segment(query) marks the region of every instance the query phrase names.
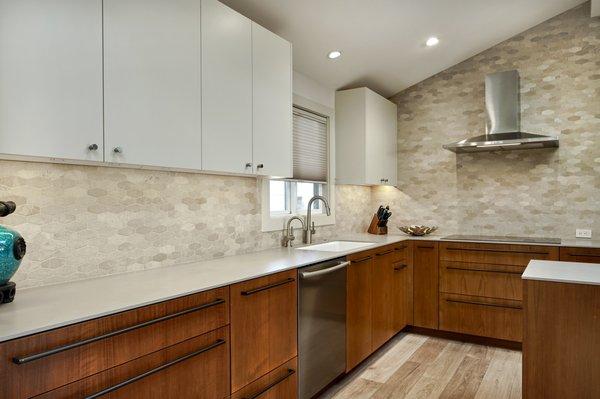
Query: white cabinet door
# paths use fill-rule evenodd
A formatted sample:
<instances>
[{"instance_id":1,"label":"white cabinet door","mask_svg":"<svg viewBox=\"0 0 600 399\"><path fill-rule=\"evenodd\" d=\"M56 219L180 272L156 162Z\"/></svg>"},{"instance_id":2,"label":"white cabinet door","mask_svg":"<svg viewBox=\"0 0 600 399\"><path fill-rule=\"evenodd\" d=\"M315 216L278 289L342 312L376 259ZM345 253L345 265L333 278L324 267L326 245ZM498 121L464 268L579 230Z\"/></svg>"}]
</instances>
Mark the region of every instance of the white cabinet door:
<instances>
[{"instance_id":1,"label":"white cabinet door","mask_svg":"<svg viewBox=\"0 0 600 399\"><path fill-rule=\"evenodd\" d=\"M50 157L78 160L103 161L102 121L102 0L0 0L0 153L14 155ZM98 148L94 150L87 149L95 144Z\"/></svg>"},{"instance_id":2,"label":"white cabinet door","mask_svg":"<svg viewBox=\"0 0 600 399\"><path fill-rule=\"evenodd\" d=\"M111 162L181 168L201 169L201 95L200 0L104 0L105 107L105 127L106 161Z\"/></svg>"},{"instance_id":3,"label":"white cabinet door","mask_svg":"<svg viewBox=\"0 0 600 399\"><path fill-rule=\"evenodd\" d=\"M382 168L384 177L387 181L385 183L386 185L397 186L397 170L398 166L397 161L397 106L390 102L385 103L385 115L384 119L385 123L382 129L385 145L384 144L385 150L382 159L383 164Z\"/></svg>"},{"instance_id":4,"label":"white cabinet door","mask_svg":"<svg viewBox=\"0 0 600 399\"><path fill-rule=\"evenodd\" d=\"M253 91L253 160L256 173L262 175L282 177L292 177L292 79L291 44L278 36L257 24L253 22L252 27Z\"/></svg>"},{"instance_id":5,"label":"white cabinet door","mask_svg":"<svg viewBox=\"0 0 600 399\"><path fill-rule=\"evenodd\" d=\"M397 108L395 104L372 91L366 89L366 145L367 149L366 158L366 164L367 168L366 173L367 184L386 185L396 185L397 156L396 152Z\"/></svg>"},{"instance_id":6,"label":"white cabinet door","mask_svg":"<svg viewBox=\"0 0 600 399\"><path fill-rule=\"evenodd\" d=\"M385 184L385 179L382 159L386 151L385 145L387 144L384 139L382 129L385 128L386 121L384 121L385 113L382 105L382 101L388 101L370 90L364 89L365 97L365 139L366 153L365 157L366 167L365 174L366 184L371 185L376 185Z\"/></svg>"},{"instance_id":7,"label":"white cabinet door","mask_svg":"<svg viewBox=\"0 0 600 399\"><path fill-rule=\"evenodd\" d=\"M215 0L202 0L202 140L203 170L236 173L252 173L252 43L251 38L252 28L251 21L247 18Z\"/></svg>"}]
</instances>

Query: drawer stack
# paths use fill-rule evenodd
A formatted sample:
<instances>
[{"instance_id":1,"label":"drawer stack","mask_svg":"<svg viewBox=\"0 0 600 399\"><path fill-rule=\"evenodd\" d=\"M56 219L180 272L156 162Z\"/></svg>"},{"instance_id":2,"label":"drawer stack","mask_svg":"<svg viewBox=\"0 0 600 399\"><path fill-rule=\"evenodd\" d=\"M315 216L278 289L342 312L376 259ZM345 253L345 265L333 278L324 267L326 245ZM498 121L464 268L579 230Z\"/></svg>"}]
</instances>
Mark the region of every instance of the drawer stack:
<instances>
[{"instance_id":1,"label":"drawer stack","mask_svg":"<svg viewBox=\"0 0 600 399\"><path fill-rule=\"evenodd\" d=\"M296 269L232 285L231 290L231 386L232 398L281 398L292 399L297 398L297 272Z\"/></svg>"},{"instance_id":2,"label":"drawer stack","mask_svg":"<svg viewBox=\"0 0 600 399\"><path fill-rule=\"evenodd\" d=\"M43 398L93 398L110 393L110 398L153 397L182 397L209 398L226 397L229 393L229 288L225 287L184 297L6 342L0 345L1 364L0 375L11 376L0 384L0 398L28 398L39 394Z\"/></svg>"},{"instance_id":3,"label":"drawer stack","mask_svg":"<svg viewBox=\"0 0 600 399\"><path fill-rule=\"evenodd\" d=\"M464 243L447 242L439 244L439 328L442 330L513 341L522 341L522 301L523 297L521 276L530 260L558 260L558 248L547 246Z\"/></svg>"}]
</instances>

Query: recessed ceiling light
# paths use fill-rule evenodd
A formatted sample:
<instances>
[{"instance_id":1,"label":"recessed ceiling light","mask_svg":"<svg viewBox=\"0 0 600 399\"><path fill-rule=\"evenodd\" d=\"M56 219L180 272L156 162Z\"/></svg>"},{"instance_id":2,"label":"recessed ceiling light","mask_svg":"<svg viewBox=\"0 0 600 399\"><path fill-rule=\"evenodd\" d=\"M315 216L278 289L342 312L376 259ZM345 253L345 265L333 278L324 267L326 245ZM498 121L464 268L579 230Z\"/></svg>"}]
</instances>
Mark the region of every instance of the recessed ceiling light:
<instances>
[{"instance_id":1,"label":"recessed ceiling light","mask_svg":"<svg viewBox=\"0 0 600 399\"><path fill-rule=\"evenodd\" d=\"M328 55L328 58L331 59L335 59L341 56L341 52L337 50L333 50L335 51L331 51Z\"/></svg>"},{"instance_id":2,"label":"recessed ceiling light","mask_svg":"<svg viewBox=\"0 0 600 399\"><path fill-rule=\"evenodd\" d=\"M430 47L433 46L437 45L439 43L439 39L436 37L431 37L426 41L426 45Z\"/></svg>"}]
</instances>

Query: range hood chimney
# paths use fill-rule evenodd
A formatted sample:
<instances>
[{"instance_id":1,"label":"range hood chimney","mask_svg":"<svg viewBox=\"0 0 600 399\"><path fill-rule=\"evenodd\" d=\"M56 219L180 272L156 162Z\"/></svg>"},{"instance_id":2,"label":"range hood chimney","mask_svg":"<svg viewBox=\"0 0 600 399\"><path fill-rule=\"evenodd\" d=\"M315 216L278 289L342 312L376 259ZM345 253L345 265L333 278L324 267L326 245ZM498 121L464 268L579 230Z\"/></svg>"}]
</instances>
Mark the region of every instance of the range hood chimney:
<instances>
[{"instance_id":1,"label":"range hood chimney","mask_svg":"<svg viewBox=\"0 0 600 399\"><path fill-rule=\"evenodd\" d=\"M443 148L457 153L525 149L559 147L559 141L557 137L521 132L520 127L520 110L519 75L517 70L513 70L486 75L485 82L486 130L486 134L444 145Z\"/></svg>"}]
</instances>

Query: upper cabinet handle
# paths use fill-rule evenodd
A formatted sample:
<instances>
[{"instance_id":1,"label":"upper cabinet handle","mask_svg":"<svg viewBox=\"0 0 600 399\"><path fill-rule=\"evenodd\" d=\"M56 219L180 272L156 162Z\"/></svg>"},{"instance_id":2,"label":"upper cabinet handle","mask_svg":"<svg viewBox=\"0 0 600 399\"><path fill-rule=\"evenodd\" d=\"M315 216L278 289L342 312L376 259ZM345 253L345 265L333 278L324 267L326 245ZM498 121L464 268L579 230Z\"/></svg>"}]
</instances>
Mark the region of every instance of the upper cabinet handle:
<instances>
[{"instance_id":1,"label":"upper cabinet handle","mask_svg":"<svg viewBox=\"0 0 600 399\"><path fill-rule=\"evenodd\" d=\"M261 163L262 164L257 164L257 169L265 168L263 167L265 166Z\"/></svg>"},{"instance_id":2,"label":"upper cabinet handle","mask_svg":"<svg viewBox=\"0 0 600 399\"><path fill-rule=\"evenodd\" d=\"M113 150L113 152L118 154L123 153L123 151L121 147L114 147Z\"/></svg>"},{"instance_id":3,"label":"upper cabinet handle","mask_svg":"<svg viewBox=\"0 0 600 399\"><path fill-rule=\"evenodd\" d=\"M214 301L207 303L188 309L144 322L138 324L84 340L78 341L46 351L31 355L20 357L15 357L12 359L15 364L19 365L27 363L46 357L62 352L76 348L125 333L144 327L197 311L221 304L227 302L223 299L215 299Z\"/></svg>"},{"instance_id":4,"label":"upper cabinet handle","mask_svg":"<svg viewBox=\"0 0 600 399\"><path fill-rule=\"evenodd\" d=\"M246 296L247 296L263 291L280 286L286 284L296 281L295 280L294 278L287 278L287 279L274 283L249 290L243 291L242 290L241 295Z\"/></svg>"},{"instance_id":5,"label":"upper cabinet handle","mask_svg":"<svg viewBox=\"0 0 600 399\"><path fill-rule=\"evenodd\" d=\"M245 164L245 167L248 168L252 167L252 163L249 162Z\"/></svg>"},{"instance_id":6,"label":"upper cabinet handle","mask_svg":"<svg viewBox=\"0 0 600 399\"><path fill-rule=\"evenodd\" d=\"M91 151L95 151L99 149L97 148L99 148L97 144L92 144L88 146L88 150Z\"/></svg>"}]
</instances>

